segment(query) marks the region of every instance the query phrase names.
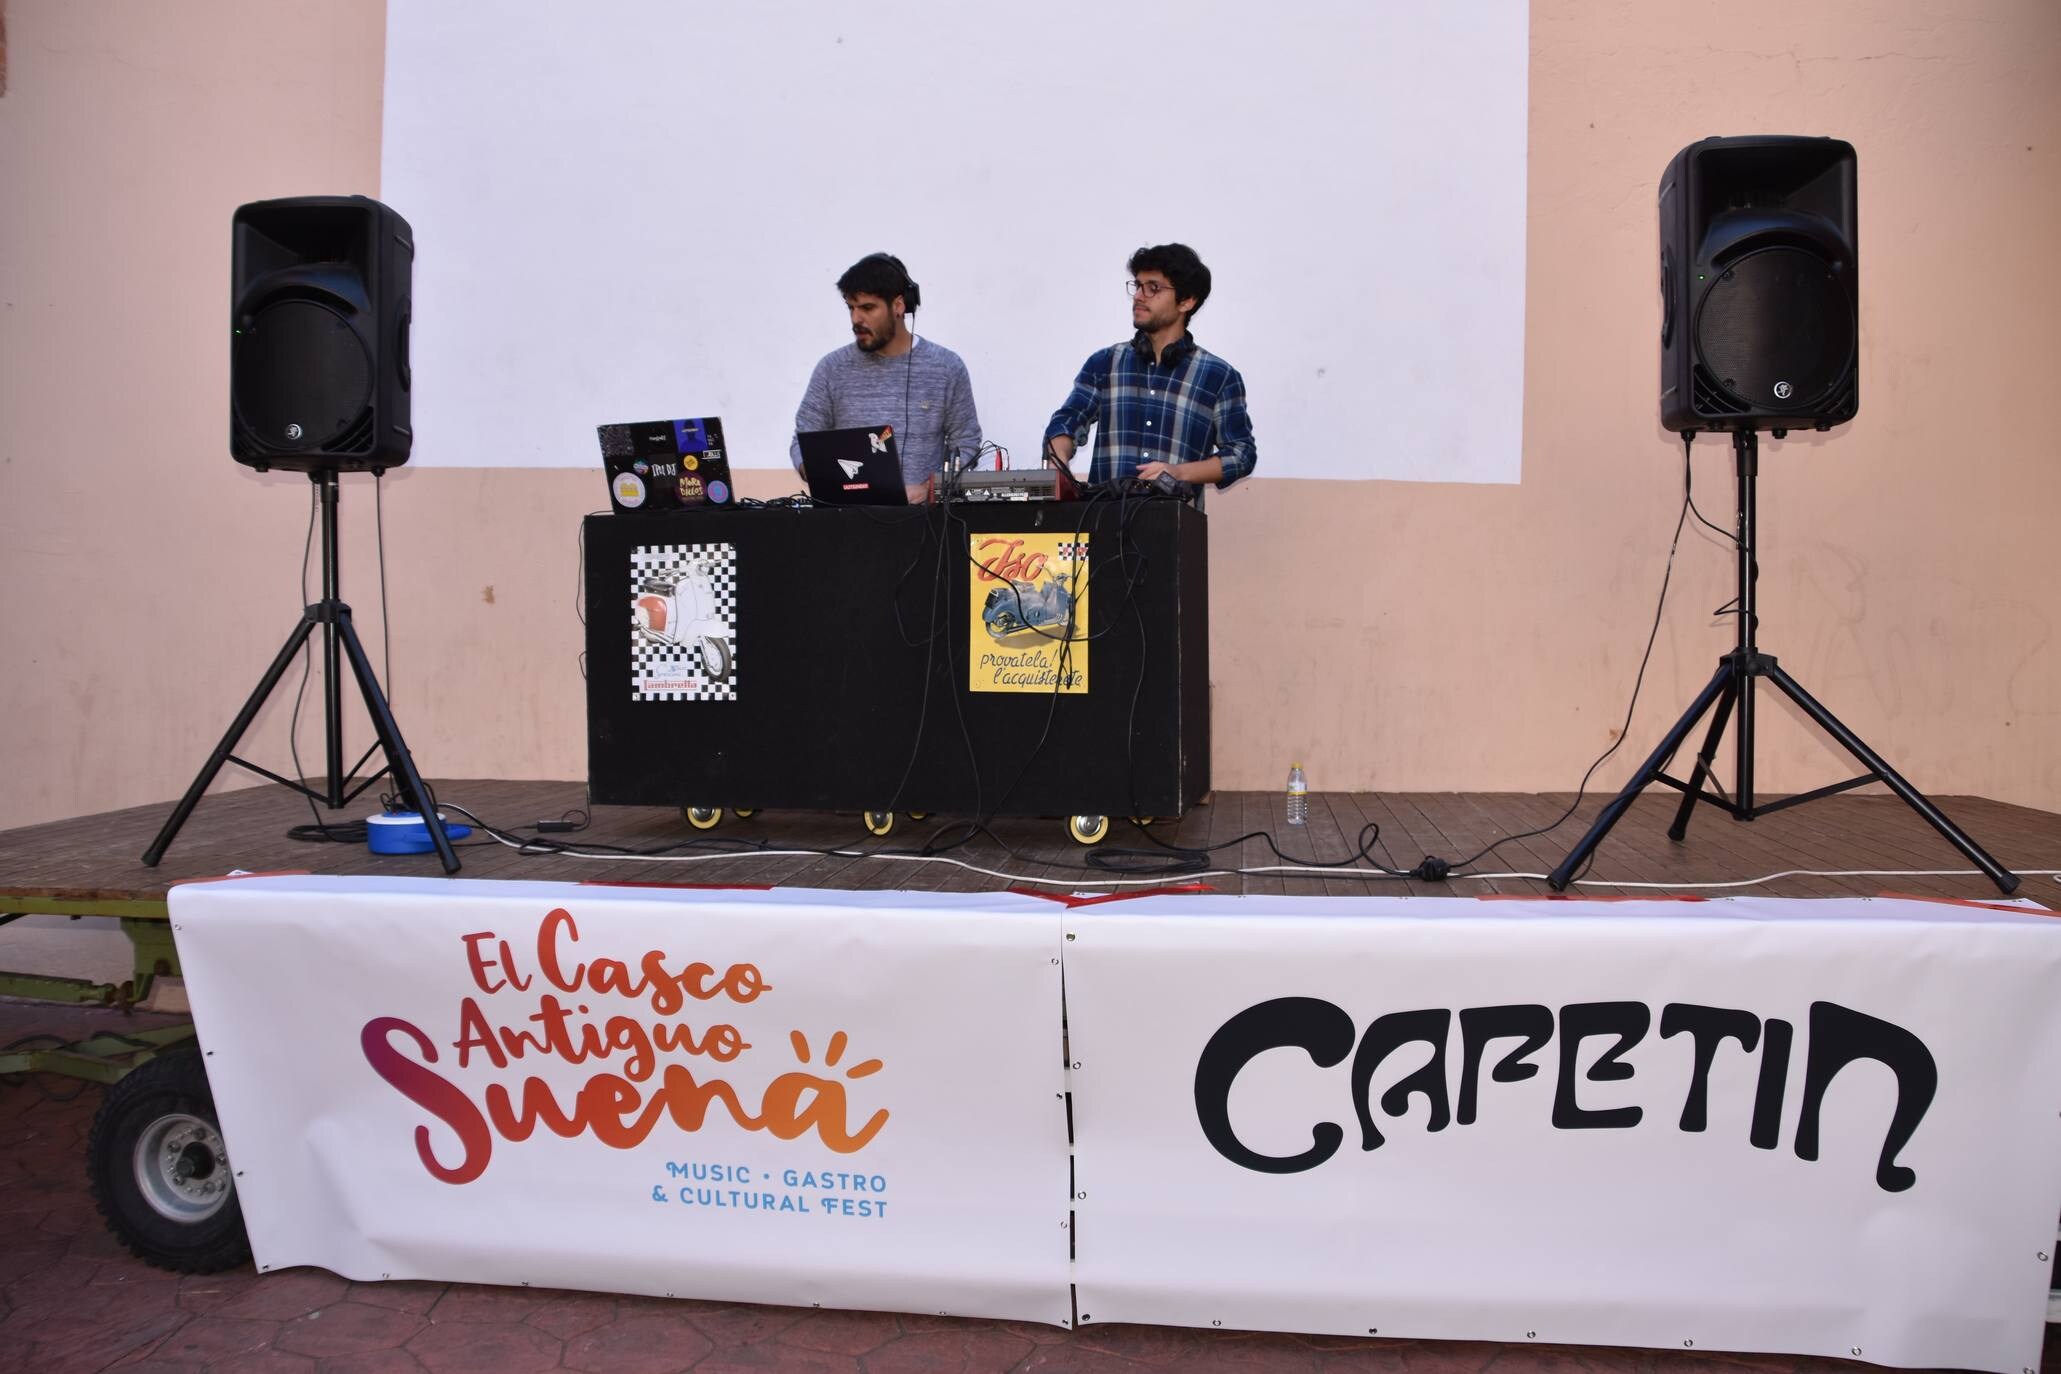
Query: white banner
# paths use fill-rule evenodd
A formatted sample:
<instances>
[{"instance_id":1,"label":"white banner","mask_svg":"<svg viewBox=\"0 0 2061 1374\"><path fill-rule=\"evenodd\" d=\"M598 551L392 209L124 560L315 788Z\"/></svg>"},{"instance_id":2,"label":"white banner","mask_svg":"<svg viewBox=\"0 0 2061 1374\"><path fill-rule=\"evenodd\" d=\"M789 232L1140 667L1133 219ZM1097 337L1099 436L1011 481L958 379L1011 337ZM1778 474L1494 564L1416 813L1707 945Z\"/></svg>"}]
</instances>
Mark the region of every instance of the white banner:
<instances>
[{"instance_id":1,"label":"white banner","mask_svg":"<svg viewBox=\"0 0 2061 1374\"><path fill-rule=\"evenodd\" d=\"M1577 902L1244 897L1147 899L1069 912L1066 968L1075 1111L1079 1322L1142 1322L1384 1336L1779 1351L2020 1373L2038 1367L2061 1172L2061 920L2012 910L1898 900Z\"/></svg>"},{"instance_id":2,"label":"white banner","mask_svg":"<svg viewBox=\"0 0 2061 1374\"><path fill-rule=\"evenodd\" d=\"M1060 1044L1059 910L1010 895L655 890L555 883L300 878L256 878L173 888L170 914L255 1255L262 1267L315 1264L354 1279L421 1278L1068 1322L1068 1164Z\"/></svg>"}]
</instances>

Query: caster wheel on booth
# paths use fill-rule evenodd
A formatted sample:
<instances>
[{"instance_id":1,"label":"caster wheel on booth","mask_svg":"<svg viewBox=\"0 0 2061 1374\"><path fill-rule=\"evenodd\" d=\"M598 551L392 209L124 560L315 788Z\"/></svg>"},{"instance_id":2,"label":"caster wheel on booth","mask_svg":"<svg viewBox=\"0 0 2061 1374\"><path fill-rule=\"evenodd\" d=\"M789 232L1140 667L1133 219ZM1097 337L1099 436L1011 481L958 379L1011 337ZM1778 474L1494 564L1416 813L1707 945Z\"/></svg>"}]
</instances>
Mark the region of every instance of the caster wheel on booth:
<instances>
[{"instance_id":1,"label":"caster wheel on booth","mask_svg":"<svg viewBox=\"0 0 2061 1374\"><path fill-rule=\"evenodd\" d=\"M1067 822L1067 834L1076 842L1083 845L1094 845L1104 839L1109 832L1110 822L1108 816L1071 816Z\"/></svg>"},{"instance_id":2,"label":"caster wheel on booth","mask_svg":"<svg viewBox=\"0 0 2061 1374\"><path fill-rule=\"evenodd\" d=\"M863 813L862 819L867 831L874 836L886 836L892 831L894 823L894 813L887 811L868 811Z\"/></svg>"},{"instance_id":3,"label":"caster wheel on booth","mask_svg":"<svg viewBox=\"0 0 2061 1374\"><path fill-rule=\"evenodd\" d=\"M732 813L737 819L742 820L748 819L757 814L757 808L735 808Z\"/></svg>"},{"instance_id":4,"label":"caster wheel on booth","mask_svg":"<svg viewBox=\"0 0 2061 1374\"><path fill-rule=\"evenodd\" d=\"M179 1272L214 1273L245 1263L251 1255L230 1164L221 1135L201 1054L197 1048L183 1048L157 1055L107 1088L88 1140L88 1166L92 1195L116 1238L150 1265Z\"/></svg>"},{"instance_id":5,"label":"caster wheel on booth","mask_svg":"<svg viewBox=\"0 0 2061 1374\"><path fill-rule=\"evenodd\" d=\"M930 813L922 811L912 811L905 813L908 819L913 822L921 822L925 820L929 817Z\"/></svg>"},{"instance_id":6,"label":"caster wheel on booth","mask_svg":"<svg viewBox=\"0 0 2061 1374\"><path fill-rule=\"evenodd\" d=\"M721 808L705 807L683 806L680 811L684 819L695 829L706 830L715 828L720 822L723 814Z\"/></svg>"}]
</instances>

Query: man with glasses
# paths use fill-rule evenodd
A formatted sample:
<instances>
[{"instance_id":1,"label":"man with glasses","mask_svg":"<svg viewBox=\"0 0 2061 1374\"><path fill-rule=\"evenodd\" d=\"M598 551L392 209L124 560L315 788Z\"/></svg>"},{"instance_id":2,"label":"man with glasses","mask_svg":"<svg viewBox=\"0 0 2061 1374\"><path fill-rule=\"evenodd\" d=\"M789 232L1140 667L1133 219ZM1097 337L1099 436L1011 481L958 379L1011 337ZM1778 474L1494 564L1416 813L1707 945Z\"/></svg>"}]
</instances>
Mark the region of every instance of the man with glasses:
<instances>
[{"instance_id":1,"label":"man with glasses","mask_svg":"<svg viewBox=\"0 0 2061 1374\"><path fill-rule=\"evenodd\" d=\"M1047 450L1064 464L1086 440L1091 424L1099 426L1089 473L1091 483L1133 477L1149 481L1164 473L1184 482L1227 487L1252 472L1257 457L1242 379L1234 367L1198 346L1188 331L1189 322L1210 294L1212 274L1188 245L1169 244L1139 249L1130 259L1133 338L1094 353L1082 368L1067 399L1053 415L1046 431Z\"/></svg>"},{"instance_id":2,"label":"man with glasses","mask_svg":"<svg viewBox=\"0 0 2061 1374\"><path fill-rule=\"evenodd\" d=\"M897 256L879 252L860 259L835 284L848 309L854 343L831 352L817 363L795 417L796 432L891 425L910 503L929 500L940 467L962 465L981 450L982 435L966 366L956 353L928 339L918 339L909 325L920 304L920 289ZM791 462L801 471L799 440L791 445Z\"/></svg>"}]
</instances>

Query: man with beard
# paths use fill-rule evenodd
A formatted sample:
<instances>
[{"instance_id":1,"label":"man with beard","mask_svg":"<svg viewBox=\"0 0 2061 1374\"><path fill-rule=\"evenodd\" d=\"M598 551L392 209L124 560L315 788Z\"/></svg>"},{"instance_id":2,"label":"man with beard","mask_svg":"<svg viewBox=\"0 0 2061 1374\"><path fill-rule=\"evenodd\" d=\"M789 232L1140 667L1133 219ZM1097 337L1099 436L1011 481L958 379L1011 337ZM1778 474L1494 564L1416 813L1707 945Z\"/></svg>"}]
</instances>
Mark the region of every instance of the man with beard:
<instances>
[{"instance_id":1,"label":"man with beard","mask_svg":"<svg viewBox=\"0 0 2061 1374\"><path fill-rule=\"evenodd\" d=\"M849 311L854 345L835 350L817 363L795 418L796 432L886 425L892 428L910 502L928 499L943 464L962 465L980 450L982 437L967 369L959 356L933 341L917 337L908 326L920 303L920 289L897 257L880 252L861 259L840 277L836 286ZM798 472L802 466L798 440L791 446L791 459Z\"/></svg>"},{"instance_id":2,"label":"man with beard","mask_svg":"<svg viewBox=\"0 0 2061 1374\"><path fill-rule=\"evenodd\" d=\"M1164 472L1183 482L1227 487L1252 472L1257 457L1242 378L1230 364L1200 348L1188 332L1189 322L1210 294L1211 274L1191 247L1176 243L1138 249L1128 261L1134 337L1093 354L1079 372L1070 394L1052 417L1046 432L1047 449L1062 463L1069 461L1093 424L1099 426L1089 474L1091 483L1133 477L1149 481Z\"/></svg>"}]
</instances>

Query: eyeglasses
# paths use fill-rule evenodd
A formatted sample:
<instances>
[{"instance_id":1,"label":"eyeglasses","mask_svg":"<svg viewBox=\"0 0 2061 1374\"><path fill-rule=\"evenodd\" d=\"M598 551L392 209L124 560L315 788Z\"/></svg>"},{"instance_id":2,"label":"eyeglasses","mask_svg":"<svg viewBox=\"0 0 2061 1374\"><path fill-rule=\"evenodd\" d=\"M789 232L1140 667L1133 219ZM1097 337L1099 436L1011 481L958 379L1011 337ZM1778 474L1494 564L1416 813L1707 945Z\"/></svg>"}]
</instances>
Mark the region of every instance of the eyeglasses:
<instances>
[{"instance_id":1,"label":"eyeglasses","mask_svg":"<svg viewBox=\"0 0 2061 1374\"><path fill-rule=\"evenodd\" d=\"M1173 289L1170 284L1158 281L1144 282L1133 279L1125 283L1128 295L1135 299L1141 295L1150 299Z\"/></svg>"}]
</instances>

